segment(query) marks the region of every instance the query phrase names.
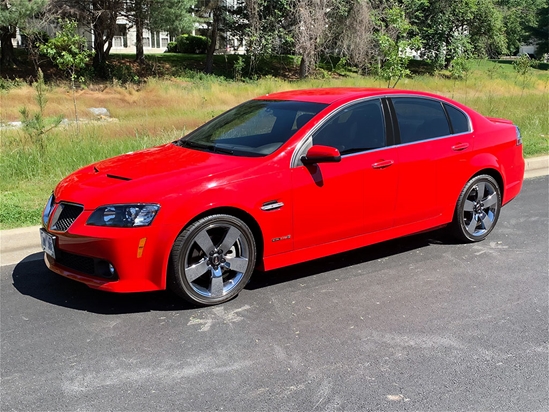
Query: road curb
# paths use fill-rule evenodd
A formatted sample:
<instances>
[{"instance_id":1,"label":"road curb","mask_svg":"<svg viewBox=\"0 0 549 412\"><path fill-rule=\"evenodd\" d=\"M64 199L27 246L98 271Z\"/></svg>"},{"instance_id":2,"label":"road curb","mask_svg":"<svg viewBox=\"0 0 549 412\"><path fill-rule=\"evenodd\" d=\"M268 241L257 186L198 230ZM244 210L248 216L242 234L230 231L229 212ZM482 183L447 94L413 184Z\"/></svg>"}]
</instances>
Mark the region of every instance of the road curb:
<instances>
[{"instance_id":1,"label":"road curb","mask_svg":"<svg viewBox=\"0 0 549 412\"><path fill-rule=\"evenodd\" d=\"M41 251L39 231L39 226L27 227L0 231L0 266L15 264L19 262L30 255ZM549 156L542 156L525 159L526 167L525 178L531 178L541 176L549 175Z\"/></svg>"}]
</instances>

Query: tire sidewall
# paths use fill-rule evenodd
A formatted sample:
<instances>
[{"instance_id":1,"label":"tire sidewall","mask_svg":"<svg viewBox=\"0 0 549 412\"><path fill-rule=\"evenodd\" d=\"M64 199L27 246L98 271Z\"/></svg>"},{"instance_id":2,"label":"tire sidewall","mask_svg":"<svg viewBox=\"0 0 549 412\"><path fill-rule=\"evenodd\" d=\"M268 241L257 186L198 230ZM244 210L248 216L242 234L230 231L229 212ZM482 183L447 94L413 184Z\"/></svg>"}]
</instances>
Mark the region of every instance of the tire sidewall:
<instances>
[{"instance_id":1,"label":"tire sidewall","mask_svg":"<svg viewBox=\"0 0 549 412\"><path fill-rule=\"evenodd\" d=\"M468 181L461 193L459 198L455 217L456 229L458 237L469 242L476 242L484 240L492 231L495 227L498 220L501 209L502 203L501 191L497 182L491 175L480 175L474 177ZM495 188L495 192L497 196L497 206L492 225L486 232L479 236L474 236L468 231L463 218L464 212L465 202L472 188L479 183L483 181L489 183Z\"/></svg>"},{"instance_id":2,"label":"tire sidewall","mask_svg":"<svg viewBox=\"0 0 549 412\"><path fill-rule=\"evenodd\" d=\"M255 268L256 252L256 246L253 234L246 224L242 220L230 215L210 215L193 223L180 234L178 240L182 238L183 240L176 253L172 253L173 275L173 279L172 283L175 282L176 292L190 302L203 306L214 305L228 301L237 296L248 282ZM186 258L188 250L192 245L197 234L213 225L217 225L222 224L235 226L242 234L248 244L248 255L249 264L247 269L239 283L228 293L219 298L208 298L201 295L195 291L185 276L185 272Z\"/></svg>"}]
</instances>

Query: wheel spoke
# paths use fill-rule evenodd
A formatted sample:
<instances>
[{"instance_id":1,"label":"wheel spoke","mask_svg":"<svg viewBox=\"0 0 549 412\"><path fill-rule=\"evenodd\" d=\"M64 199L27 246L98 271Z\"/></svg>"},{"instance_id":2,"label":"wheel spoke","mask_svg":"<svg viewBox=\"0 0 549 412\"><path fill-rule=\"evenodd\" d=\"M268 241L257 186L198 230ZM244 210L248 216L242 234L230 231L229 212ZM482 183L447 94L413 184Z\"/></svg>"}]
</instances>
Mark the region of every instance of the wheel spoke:
<instances>
[{"instance_id":1,"label":"wheel spoke","mask_svg":"<svg viewBox=\"0 0 549 412\"><path fill-rule=\"evenodd\" d=\"M218 271L216 271L212 270L212 275L210 290L211 297L216 298L221 297L223 294L223 287L224 285L222 276L217 276L213 274ZM219 273L222 269L218 269Z\"/></svg>"},{"instance_id":2,"label":"wheel spoke","mask_svg":"<svg viewBox=\"0 0 549 412\"><path fill-rule=\"evenodd\" d=\"M484 207L488 208L496 204L497 202L497 194L495 193L493 193L490 195L483 201Z\"/></svg>"},{"instance_id":3,"label":"wheel spoke","mask_svg":"<svg viewBox=\"0 0 549 412\"><path fill-rule=\"evenodd\" d=\"M479 215L485 230L489 230L493 223L491 216L484 212L480 215Z\"/></svg>"},{"instance_id":4,"label":"wheel spoke","mask_svg":"<svg viewBox=\"0 0 549 412\"><path fill-rule=\"evenodd\" d=\"M236 228L232 226L231 226L229 230L226 234L224 239L218 249L222 249L225 254L229 249L231 249L234 244L238 238L241 234L241 232Z\"/></svg>"},{"instance_id":5,"label":"wheel spoke","mask_svg":"<svg viewBox=\"0 0 549 412\"><path fill-rule=\"evenodd\" d=\"M469 200L465 200L464 207L464 211L472 212L474 209L474 202L473 202Z\"/></svg>"},{"instance_id":6,"label":"wheel spoke","mask_svg":"<svg viewBox=\"0 0 549 412\"><path fill-rule=\"evenodd\" d=\"M207 230L203 230L196 236L195 241L199 246L205 254L208 254L215 249L215 247L210 237L206 231Z\"/></svg>"},{"instance_id":7,"label":"wheel spoke","mask_svg":"<svg viewBox=\"0 0 549 412\"><path fill-rule=\"evenodd\" d=\"M474 234L477 224L477 216L479 215L473 214L471 221L467 227L468 232L472 234Z\"/></svg>"},{"instance_id":8,"label":"wheel spoke","mask_svg":"<svg viewBox=\"0 0 549 412\"><path fill-rule=\"evenodd\" d=\"M477 185L477 201L482 201L485 191L485 182L479 182Z\"/></svg>"},{"instance_id":9,"label":"wheel spoke","mask_svg":"<svg viewBox=\"0 0 549 412\"><path fill-rule=\"evenodd\" d=\"M240 257L230 258L227 257L226 260L227 261L226 266L227 267L231 270L244 273L248 267L248 260L249 259Z\"/></svg>"},{"instance_id":10,"label":"wheel spoke","mask_svg":"<svg viewBox=\"0 0 549 412\"><path fill-rule=\"evenodd\" d=\"M208 271L208 266L207 261L205 258L203 261L197 264L185 268L185 275L188 281L192 282L198 278L203 275Z\"/></svg>"}]
</instances>

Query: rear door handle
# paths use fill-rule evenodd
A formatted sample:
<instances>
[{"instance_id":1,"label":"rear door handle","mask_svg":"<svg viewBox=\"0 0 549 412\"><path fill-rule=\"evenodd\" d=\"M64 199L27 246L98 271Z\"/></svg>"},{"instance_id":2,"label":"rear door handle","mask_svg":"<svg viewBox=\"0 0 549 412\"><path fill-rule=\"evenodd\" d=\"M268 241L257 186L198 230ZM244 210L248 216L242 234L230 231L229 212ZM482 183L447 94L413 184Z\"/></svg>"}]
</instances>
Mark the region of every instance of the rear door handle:
<instances>
[{"instance_id":1,"label":"rear door handle","mask_svg":"<svg viewBox=\"0 0 549 412\"><path fill-rule=\"evenodd\" d=\"M460 143L453 146L452 145L452 150L457 151L459 151L467 149L469 147L469 143Z\"/></svg>"},{"instance_id":2,"label":"rear door handle","mask_svg":"<svg viewBox=\"0 0 549 412\"><path fill-rule=\"evenodd\" d=\"M393 165L394 161L392 160L384 160L372 164L372 167L375 169L380 169L388 167L392 165Z\"/></svg>"}]
</instances>

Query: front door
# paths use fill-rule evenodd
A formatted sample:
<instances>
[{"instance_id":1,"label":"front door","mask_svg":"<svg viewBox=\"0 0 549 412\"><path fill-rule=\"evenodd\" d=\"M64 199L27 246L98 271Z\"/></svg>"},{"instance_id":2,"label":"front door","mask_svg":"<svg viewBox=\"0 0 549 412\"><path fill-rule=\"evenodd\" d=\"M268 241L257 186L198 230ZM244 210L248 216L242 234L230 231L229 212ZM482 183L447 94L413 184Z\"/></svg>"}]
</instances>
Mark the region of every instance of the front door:
<instances>
[{"instance_id":1,"label":"front door","mask_svg":"<svg viewBox=\"0 0 549 412\"><path fill-rule=\"evenodd\" d=\"M386 147L386 137L383 113L379 98L350 105L334 114L326 123L313 134L311 143L335 147L340 151L342 158L339 163L322 163L309 166L297 165L292 169L292 186L294 202L294 218L293 227L294 249L300 249L342 240L391 227L393 220L394 204L396 196L397 166L395 148Z\"/></svg>"}]
</instances>

